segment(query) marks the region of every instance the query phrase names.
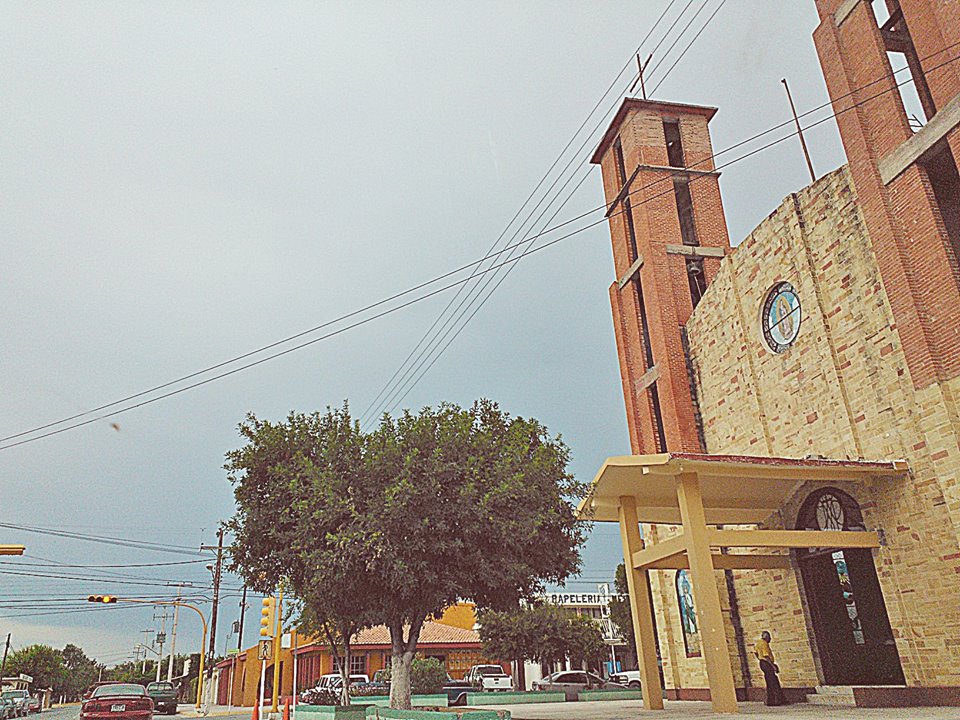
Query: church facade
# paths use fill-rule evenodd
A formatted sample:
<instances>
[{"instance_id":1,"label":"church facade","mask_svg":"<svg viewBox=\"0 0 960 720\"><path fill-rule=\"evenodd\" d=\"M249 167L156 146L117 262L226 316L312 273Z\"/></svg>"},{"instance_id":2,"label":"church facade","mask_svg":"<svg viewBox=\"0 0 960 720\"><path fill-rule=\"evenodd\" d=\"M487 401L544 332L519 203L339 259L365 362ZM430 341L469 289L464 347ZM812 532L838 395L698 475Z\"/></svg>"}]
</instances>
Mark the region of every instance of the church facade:
<instances>
[{"instance_id":1,"label":"church facade","mask_svg":"<svg viewBox=\"0 0 960 720\"><path fill-rule=\"evenodd\" d=\"M715 569L725 640L709 647L726 649L739 697L753 697L764 682L751 652L762 630L772 631L782 683L799 697L821 686L847 686L857 704L960 704L960 313L960 3L927 0L816 0L821 20L814 36L848 162L788 197L734 249L729 244L709 130L714 108L627 98L592 158L602 169L616 273L610 295L632 451L635 456L738 456L762 466L767 457L903 464L907 471L796 482L758 522L735 527L875 533L878 547L792 547L767 569ZM646 570L658 660L668 698L706 698L713 685L693 579L686 568ZM904 54L925 115L919 130L907 115L887 53ZM641 528L646 548L680 536L675 524L647 522Z\"/></svg>"}]
</instances>

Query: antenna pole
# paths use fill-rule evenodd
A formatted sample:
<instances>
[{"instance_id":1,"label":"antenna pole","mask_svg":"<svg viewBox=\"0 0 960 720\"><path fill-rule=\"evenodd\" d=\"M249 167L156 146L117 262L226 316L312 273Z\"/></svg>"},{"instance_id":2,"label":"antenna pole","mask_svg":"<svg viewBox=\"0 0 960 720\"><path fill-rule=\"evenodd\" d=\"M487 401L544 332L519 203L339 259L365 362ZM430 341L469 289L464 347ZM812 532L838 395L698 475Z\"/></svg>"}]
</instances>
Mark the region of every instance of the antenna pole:
<instances>
[{"instance_id":1,"label":"antenna pole","mask_svg":"<svg viewBox=\"0 0 960 720\"><path fill-rule=\"evenodd\" d=\"M810 156L792 97L786 78L782 78L781 81L785 88L788 99L797 130L798 135L812 182L817 180Z\"/></svg>"}]
</instances>

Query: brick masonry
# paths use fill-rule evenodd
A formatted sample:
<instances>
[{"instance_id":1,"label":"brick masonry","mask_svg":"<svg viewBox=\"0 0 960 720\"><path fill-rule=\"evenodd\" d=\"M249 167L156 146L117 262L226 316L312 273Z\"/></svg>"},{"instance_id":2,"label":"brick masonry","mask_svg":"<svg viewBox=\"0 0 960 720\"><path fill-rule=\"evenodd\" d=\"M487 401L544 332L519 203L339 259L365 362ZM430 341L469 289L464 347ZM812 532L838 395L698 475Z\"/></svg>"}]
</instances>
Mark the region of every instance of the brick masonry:
<instances>
[{"instance_id":1,"label":"brick masonry","mask_svg":"<svg viewBox=\"0 0 960 720\"><path fill-rule=\"evenodd\" d=\"M960 517L950 499L956 495L960 456L953 401L960 383L936 383L918 391L914 384L851 178L845 166L786 199L726 260L686 327L708 452L802 457L811 454L835 458L908 459L912 473L908 481L879 478L865 485L837 485L859 501L868 527L882 529L887 544L875 553L875 562L908 685L960 686L960 543ZM764 628L773 630L783 682L793 685L818 685L816 643L808 625L798 571L736 571L735 584L745 636L752 642ZM760 308L769 289L780 280L792 283L801 299L803 315L799 337L785 353L776 354L767 349L760 331ZM800 504L812 488L802 486L767 526L795 528ZM692 667L679 678L684 685L704 683L701 667Z\"/></svg>"}]
</instances>

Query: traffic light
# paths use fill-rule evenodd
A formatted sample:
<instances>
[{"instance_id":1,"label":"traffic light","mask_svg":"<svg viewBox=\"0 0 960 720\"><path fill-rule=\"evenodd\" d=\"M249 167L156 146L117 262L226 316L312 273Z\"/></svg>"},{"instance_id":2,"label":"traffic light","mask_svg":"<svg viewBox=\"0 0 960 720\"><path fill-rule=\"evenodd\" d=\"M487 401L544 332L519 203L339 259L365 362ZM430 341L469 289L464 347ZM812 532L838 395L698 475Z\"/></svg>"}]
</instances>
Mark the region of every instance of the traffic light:
<instances>
[{"instance_id":1,"label":"traffic light","mask_svg":"<svg viewBox=\"0 0 960 720\"><path fill-rule=\"evenodd\" d=\"M264 638L274 637L276 620L276 601L273 596L263 597L262 605L260 627L260 636Z\"/></svg>"},{"instance_id":2,"label":"traffic light","mask_svg":"<svg viewBox=\"0 0 960 720\"><path fill-rule=\"evenodd\" d=\"M118 599L116 596L104 595L91 595L87 597L88 602L99 603L112 604L117 603Z\"/></svg>"}]
</instances>

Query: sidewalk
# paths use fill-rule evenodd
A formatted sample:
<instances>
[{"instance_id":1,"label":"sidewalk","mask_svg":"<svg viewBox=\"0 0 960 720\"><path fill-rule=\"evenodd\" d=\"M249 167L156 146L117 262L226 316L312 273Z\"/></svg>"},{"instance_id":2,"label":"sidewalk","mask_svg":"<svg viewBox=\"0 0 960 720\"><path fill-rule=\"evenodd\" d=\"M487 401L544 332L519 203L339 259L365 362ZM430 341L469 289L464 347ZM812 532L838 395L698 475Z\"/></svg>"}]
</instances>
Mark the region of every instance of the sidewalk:
<instances>
[{"instance_id":1,"label":"sidewalk","mask_svg":"<svg viewBox=\"0 0 960 720\"><path fill-rule=\"evenodd\" d=\"M709 702L680 701L666 701L664 711L645 711L641 701L633 700L617 701L499 705L485 705L482 709L503 709L510 710L513 720L638 720L690 720L702 718L738 717L735 715L718 715L713 713ZM763 703L745 702L739 704L740 715L753 718L766 717L782 720L812 720L816 718L823 720L957 720L960 716L960 707L920 708L886 708L882 709L835 707L801 704L779 707L767 707Z\"/></svg>"}]
</instances>

